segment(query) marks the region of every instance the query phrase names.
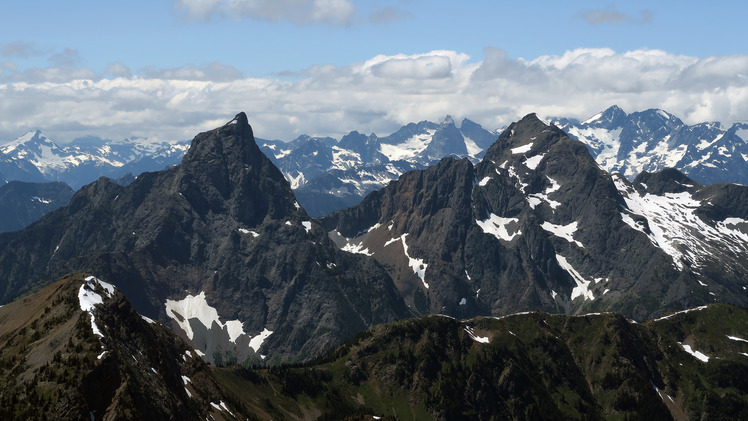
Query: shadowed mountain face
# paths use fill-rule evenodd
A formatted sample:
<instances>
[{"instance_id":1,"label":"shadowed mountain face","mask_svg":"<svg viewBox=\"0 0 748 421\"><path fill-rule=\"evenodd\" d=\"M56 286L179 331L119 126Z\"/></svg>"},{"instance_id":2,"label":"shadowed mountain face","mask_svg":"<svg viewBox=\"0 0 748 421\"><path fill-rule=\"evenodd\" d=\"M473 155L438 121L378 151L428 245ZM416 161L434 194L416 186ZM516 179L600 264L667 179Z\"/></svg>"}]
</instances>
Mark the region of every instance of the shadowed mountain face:
<instances>
[{"instance_id":1,"label":"shadowed mountain face","mask_svg":"<svg viewBox=\"0 0 748 421\"><path fill-rule=\"evenodd\" d=\"M409 314L386 272L375 261L338 250L318 223L311 220L296 202L290 187L280 172L258 149L244 113L224 126L196 136L181 165L159 172L143 174L125 188L103 178L81 189L66 207L51 213L27 230L0 236L0 273L4 302L66 272L85 271L112 281L142 314L173 323L175 328L211 361L249 361L267 358L282 360L314 356L371 325L403 318Z\"/></svg>"},{"instance_id":2,"label":"shadowed mountain face","mask_svg":"<svg viewBox=\"0 0 748 421\"><path fill-rule=\"evenodd\" d=\"M408 303L422 313L441 312L461 317L483 314L493 315L532 309L571 313L599 310L616 311L640 320L666 311L719 300L747 305L748 251L744 200L748 188L734 185L703 187L674 170L632 182L610 175L598 166L582 143L567 136L564 132L530 115L508 127L475 168L468 160L445 159L427 170L407 173L391 185L366 197L360 205L333 213L322 220L333 239L345 250L371 255L385 266ZM716 269L720 262L727 262L728 270Z\"/></svg>"},{"instance_id":3,"label":"shadowed mountain face","mask_svg":"<svg viewBox=\"0 0 748 421\"><path fill-rule=\"evenodd\" d=\"M61 182L41 183L31 183L16 181L12 181L0 186L0 232L16 231L22 229L40 218L45 214L67 204L74 193L70 187Z\"/></svg>"}]
</instances>

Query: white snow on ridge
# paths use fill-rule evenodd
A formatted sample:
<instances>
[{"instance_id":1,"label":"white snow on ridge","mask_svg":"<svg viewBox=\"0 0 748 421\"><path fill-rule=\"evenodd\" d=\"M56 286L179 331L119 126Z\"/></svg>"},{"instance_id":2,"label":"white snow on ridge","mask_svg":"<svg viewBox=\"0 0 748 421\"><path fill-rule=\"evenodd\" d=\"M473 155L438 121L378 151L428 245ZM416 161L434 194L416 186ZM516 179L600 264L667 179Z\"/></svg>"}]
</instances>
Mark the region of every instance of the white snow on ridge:
<instances>
[{"instance_id":1,"label":"white snow on ridge","mask_svg":"<svg viewBox=\"0 0 748 421\"><path fill-rule=\"evenodd\" d=\"M580 273L573 268L568 262L566 258L556 253L556 259L560 267L569 273L577 284L573 289L570 297L573 301L577 296L582 296L586 300L594 300L594 294L588 289L592 281L585 280Z\"/></svg>"},{"instance_id":2,"label":"white snow on ridge","mask_svg":"<svg viewBox=\"0 0 748 421\"><path fill-rule=\"evenodd\" d=\"M437 130L431 129L424 133L415 135L408 139L402 143L395 145L384 143L380 143L380 152L386 156L392 161L410 159L416 156L425 150L431 142L434 134Z\"/></svg>"},{"instance_id":3,"label":"white snow on ridge","mask_svg":"<svg viewBox=\"0 0 748 421\"><path fill-rule=\"evenodd\" d=\"M735 341L747 342L748 344L748 340L738 337L734 336L730 336L728 335L727 337L732 340Z\"/></svg>"},{"instance_id":4,"label":"white snow on ridge","mask_svg":"<svg viewBox=\"0 0 748 421\"><path fill-rule=\"evenodd\" d=\"M260 234L254 231L243 228L239 228L238 231L243 234L250 234L254 237L256 238L260 236Z\"/></svg>"},{"instance_id":5,"label":"white snow on ridge","mask_svg":"<svg viewBox=\"0 0 748 421\"><path fill-rule=\"evenodd\" d=\"M578 222L576 221L566 225L558 225L552 224L546 221L541 226L545 231L549 232L554 235L576 245L581 248L585 248L583 244L577 240L573 239L573 235L576 231L578 226Z\"/></svg>"},{"instance_id":6,"label":"white snow on ridge","mask_svg":"<svg viewBox=\"0 0 748 421\"><path fill-rule=\"evenodd\" d=\"M41 198L37 196L32 196L31 201L36 201L43 204L48 204L52 203L52 201L51 199Z\"/></svg>"},{"instance_id":7,"label":"white snow on ridge","mask_svg":"<svg viewBox=\"0 0 748 421\"><path fill-rule=\"evenodd\" d=\"M253 349L257 353L264 341L264 340L268 338L273 332L265 328L261 333L254 337L250 340L249 347Z\"/></svg>"},{"instance_id":8,"label":"white snow on ridge","mask_svg":"<svg viewBox=\"0 0 748 421\"><path fill-rule=\"evenodd\" d=\"M694 311L698 311L706 309L708 307L705 305L688 309L679 311L653 320L655 322L668 319L674 316L681 314L683 314Z\"/></svg>"},{"instance_id":9,"label":"white snow on ridge","mask_svg":"<svg viewBox=\"0 0 748 421\"><path fill-rule=\"evenodd\" d=\"M618 162L617 156L620 148L620 136L622 128L611 130L589 127L583 129L579 129L575 127L570 127L568 133L581 141L597 152L596 161L606 171L610 172L617 166Z\"/></svg>"},{"instance_id":10,"label":"white snow on ridge","mask_svg":"<svg viewBox=\"0 0 748 421\"><path fill-rule=\"evenodd\" d=\"M368 248L364 248L363 243L353 244L355 243L348 243L340 249L344 251L351 253L358 254L363 254L368 256L372 256L374 254L370 252L369 252Z\"/></svg>"},{"instance_id":11,"label":"white snow on ridge","mask_svg":"<svg viewBox=\"0 0 748 421\"><path fill-rule=\"evenodd\" d=\"M214 322L220 329L225 329L229 336L229 340L234 343L241 336L248 335L243 329L243 323L238 320L231 320L224 323L220 320L217 310L209 305L205 298L205 292L201 290L200 294L194 296L189 294L182 300L166 300L165 305L167 315L175 321L186 334L191 341L194 337L194 333L190 325L190 320L196 319L209 330L210 330ZM257 351L263 342L272 332L265 328L262 333L250 339L250 347Z\"/></svg>"},{"instance_id":12,"label":"white snow on ridge","mask_svg":"<svg viewBox=\"0 0 748 421\"><path fill-rule=\"evenodd\" d=\"M544 154L539 154L525 160L525 164L529 169L534 170L535 170L544 157L546 155Z\"/></svg>"},{"instance_id":13,"label":"white snow on ridge","mask_svg":"<svg viewBox=\"0 0 748 421\"><path fill-rule=\"evenodd\" d=\"M488 184L488 183L491 179L491 177L487 177L489 176L485 177L477 184L481 187L482 187Z\"/></svg>"},{"instance_id":14,"label":"white snow on ridge","mask_svg":"<svg viewBox=\"0 0 748 421\"><path fill-rule=\"evenodd\" d=\"M409 261L409 265L414 272L421 280L425 288L428 289L429 285L425 280L425 272L428 265L424 263L423 259L412 258L408 252L408 247L405 239L408 234L406 233L400 237L402 242L403 247L405 256Z\"/></svg>"},{"instance_id":15,"label":"white snow on ridge","mask_svg":"<svg viewBox=\"0 0 748 421\"><path fill-rule=\"evenodd\" d=\"M587 125L601 118L603 114L604 113L600 112L591 117L587 120L581 123L583 125Z\"/></svg>"},{"instance_id":16,"label":"white snow on ridge","mask_svg":"<svg viewBox=\"0 0 748 421\"><path fill-rule=\"evenodd\" d=\"M510 235L507 226L512 224L517 225L520 219L516 218L504 218L491 213L488 218L482 221L476 220L476 224L482 229L484 233L490 234L501 240L507 241L511 241L514 237L522 234L521 230L517 229Z\"/></svg>"},{"instance_id":17,"label":"white snow on ridge","mask_svg":"<svg viewBox=\"0 0 748 421\"><path fill-rule=\"evenodd\" d=\"M642 195L622 180L615 178L615 184L625 201L629 211L647 219L650 230L649 238L651 242L672 257L674 265L679 269L684 269L684 261L690 262L693 267L698 267L700 261L711 256L714 252L709 244L721 244L735 254L739 255L748 252L748 233L740 226L748 226L748 222L738 218L729 218L712 225L701 219L695 212L702 203L694 199L689 192L667 193L661 196L646 193ZM622 211L622 219L633 228L643 232L643 228L638 225Z\"/></svg>"},{"instance_id":18,"label":"white snow on ridge","mask_svg":"<svg viewBox=\"0 0 748 421\"><path fill-rule=\"evenodd\" d=\"M467 137L463 137L468 155L473 158L481 152L484 150L478 146L473 140Z\"/></svg>"},{"instance_id":19,"label":"white snow on ridge","mask_svg":"<svg viewBox=\"0 0 748 421\"><path fill-rule=\"evenodd\" d=\"M81 286L78 293L79 303L82 311L88 312L90 316L92 329L94 334L100 337L104 336L103 334L96 324L93 312L95 306L103 303L103 297L94 291L96 284L100 285L104 290L108 298L111 298L114 291L114 286L106 282L100 280L93 276L89 276Z\"/></svg>"},{"instance_id":20,"label":"white snow on ridge","mask_svg":"<svg viewBox=\"0 0 748 421\"><path fill-rule=\"evenodd\" d=\"M561 186L557 181L548 176L545 177L551 182L551 186L546 189L543 193L533 193L528 195L527 198L528 203L533 210L537 205L543 202L547 203L554 211L562 204L557 201L550 199L548 195L555 192L559 190Z\"/></svg>"},{"instance_id":21,"label":"white snow on ridge","mask_svg":"<svg viewBox=\"0 0 748 421\"><path fill-rule=\"evenodd\" d=\"M514 148L511 149L511 153L514 154L522 154L528 152L532 149L533 143L529 143L529 144L524 145Z\"/></svg>"},{"instance_id":22,"label":"white snow on ridge","mask_svg":"<svg viewBox=\"0 0 748 421\"><path fill-rule=\"evenodd\" d=\"M464 329L467 334L475 341L481 343L489 343L489 338L487 337L483 337L477 336L474 332L473 328L469 326L464 326Z\"/></svg>"}]
</instances>

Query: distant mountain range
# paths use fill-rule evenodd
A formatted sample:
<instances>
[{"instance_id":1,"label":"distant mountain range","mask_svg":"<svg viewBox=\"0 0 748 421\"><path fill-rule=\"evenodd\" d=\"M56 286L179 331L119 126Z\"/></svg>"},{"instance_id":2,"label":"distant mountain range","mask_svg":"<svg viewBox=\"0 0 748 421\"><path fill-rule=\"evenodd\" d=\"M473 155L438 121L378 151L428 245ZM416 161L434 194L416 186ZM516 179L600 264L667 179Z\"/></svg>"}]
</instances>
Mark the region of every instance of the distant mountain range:
<instances>
[{"instance_id":1,"label":"distant mountain range","mask_svg":"<svg viewBox=\"0 0 748 421\"><path fill-rule=\"evenodd\" d=\"M748 185L748 123L736 123L726 129L718 123L701 123L690 126L685 124L675 116L663 110L655 109L627 114L617 106L613 106L583 122L567 119L556 119L551 122L587 145L592 155L603 168L611 173L620 173L632 180L643 171L656 172L666 168L675 168L699 183L706 185L727 182Z\"/></svg>"},{"instance_id":2,"label":"distant mountain range","mask_svg":"<svg viewBox=\"0 0 748 421\"><path fill-rule=\"evenodd\" d=\"M498 134L484 129L466 118L458 129L451 117L447 116L440 124L427 121L408 124L389 136L379 138L374 133L368 136L354 131L345 136L338 142L330 138L317 138L302 136L290 143L258 139L258 143L263 152L270 157L289 181L299 201L312 216L322 216L336 210L357 204L367 194L384 186L404 173L416 169L423 169L447 156L467 157L477 162L488 147L495 141Z\"/></svg>"},{"instance_id":3,"label":"distant mountain range","mask_svg":"<svg viewBox=\"0 0 748 421\"><path fill-rule=\"evenodd\" d=\"M408 171L426 168L444 157L467 158L477 164L503 130L488 130L465 118L458 127L448 115L440 124L427 121L408 124L388 136L367 135L354 131L340 139L302 135L292 141L257 139L258 145L289 181L299 202L311 216L324 216L331 212L358 204L366 194L383 187ZM701 123L690 126L663 110L654 109L628 114L615 105L583 122L566 118L553 118L551 122L585 144L600 166L611 173L620 172L631 181L643 171L655 172L674 167L702 185L726 182L748 185L748 123L736 123L726 129L718 123ZM0 180L41 181L62 181L76 189L102 176L117 179L129 173L137 175L144 171L155 171L180 162L189 145L188 141L152 143L146 139L128 139L120 141L107 141L97 138L78 139L66 146L59 146L36 130L0 147Z\"/></svg>"},{"instance_id":4,"label":"distant mountain range","mask_svg":"<svg viewBox=\"0 0 748 421\"><path fill-rule=\"evenodd\" d=\"M120 141L111 141L93 137L77 139L71 143L61 146L46 136L40 130L27 133L13 141L0 146L0 177L7 181L14 180L32 182L62 181L75 190L103 176L116 179L129 173L137 175L145 171L155 171L180 162L189 147L189 141L173 142L155 142L149 139L133 138Z\"/></svg>"}]
</instances>

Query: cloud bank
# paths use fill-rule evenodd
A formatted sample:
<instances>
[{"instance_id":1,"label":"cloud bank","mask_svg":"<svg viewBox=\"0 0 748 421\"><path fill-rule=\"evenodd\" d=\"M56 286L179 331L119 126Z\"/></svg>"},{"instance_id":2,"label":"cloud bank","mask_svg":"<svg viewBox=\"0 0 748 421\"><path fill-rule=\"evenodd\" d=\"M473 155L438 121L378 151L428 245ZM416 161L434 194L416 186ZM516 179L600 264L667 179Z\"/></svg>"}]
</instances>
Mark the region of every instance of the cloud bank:
<instances>
[{"instance_id":1,"label":"cloud bank","mask_svg":"<svg viewBox=\"0 0 748 421\"><path fill-rule=\"evenodd\" d=\"M90 134L113 139L137 136L190 140L197 133L227 122L239 111L246 111L258 137L290 140L301 134L340 137L352 130L387 135L404 123L439 119L449 113L458 120L465 116L491 129L499 128L533 111L545 117L564 116L584 119L616 103L628 112L661 107L689 122L720 121L725 124L748 119L748 55L699 58L675 55L663 51L642 49L620 53L609 49L575 49L560 55L541 56L530 60L510 58L501 49L487 48L481 61L455 51L436 51L415 55L376 56L368 60L343 66L321 65L306 69L290 77L245 77L236 69L216 63L172 69L148 69L135 73L121 63L111 63L104 75L76 65L76 53L70 52L55 66L18 72L11 62L0 62L0 144L9 141L31 129L41 129L56 140L64 141Z\"/></svg>"}]
</instances>

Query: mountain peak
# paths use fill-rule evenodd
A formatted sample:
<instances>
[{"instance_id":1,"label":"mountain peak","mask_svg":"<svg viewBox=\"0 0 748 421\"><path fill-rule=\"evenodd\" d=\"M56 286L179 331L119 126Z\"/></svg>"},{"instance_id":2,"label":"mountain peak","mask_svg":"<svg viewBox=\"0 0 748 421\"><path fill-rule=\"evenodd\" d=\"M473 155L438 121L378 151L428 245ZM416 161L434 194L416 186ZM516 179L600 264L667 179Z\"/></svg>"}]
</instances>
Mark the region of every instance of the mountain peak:
<instances>
[{"instance_id":1,"label":"mountain peak","mask_svg":"<svg viewBox=\"0 0 748 421\"><path fill-rule=\"evenodd\" d=\"M454 125L455 123L451 115L446 115L445 117L440 124L443 125Z\"/></svg>"},{"instance_id":2,"label":"mountain peak","mask_svg":"<svg viewBox=\"0 0 748 421\"><path fill-rule=\"evenodd\" d=\"M248 119L245 113L244 112L240 112L228 123L226 123L230 125L232 124L236 124L240 126L249 126Z\"/></svg>"}]
</instances>

